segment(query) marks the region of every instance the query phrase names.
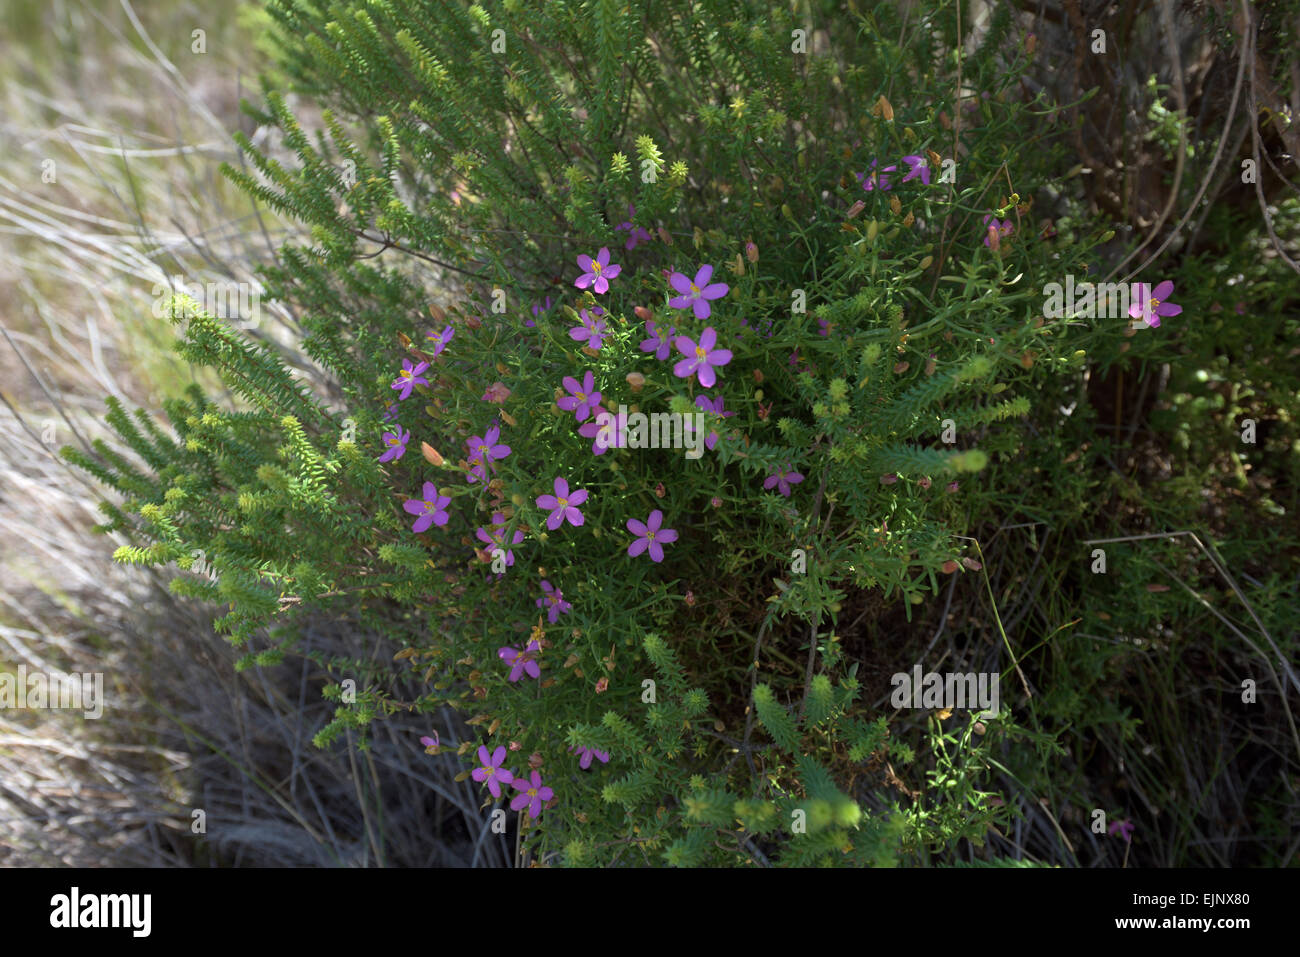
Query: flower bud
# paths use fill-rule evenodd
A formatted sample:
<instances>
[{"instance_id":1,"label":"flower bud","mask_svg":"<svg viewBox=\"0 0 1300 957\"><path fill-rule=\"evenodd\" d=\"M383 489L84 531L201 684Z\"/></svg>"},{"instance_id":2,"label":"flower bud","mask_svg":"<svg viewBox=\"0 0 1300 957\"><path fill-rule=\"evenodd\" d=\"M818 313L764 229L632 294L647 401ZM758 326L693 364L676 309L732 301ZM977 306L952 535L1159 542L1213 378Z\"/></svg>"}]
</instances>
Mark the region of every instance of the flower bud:
<instances>
[{"instance_id":1,"label":"flower bud","mask_svg":"<svg viewBox=\"0 0 1300 957\"><path fill-rule=\"evenodd\" d=\"M644 386L646 380L643 374L635 371L627 374L625 378L634 393L639 393Z\"/></svg>"}]
</instances>

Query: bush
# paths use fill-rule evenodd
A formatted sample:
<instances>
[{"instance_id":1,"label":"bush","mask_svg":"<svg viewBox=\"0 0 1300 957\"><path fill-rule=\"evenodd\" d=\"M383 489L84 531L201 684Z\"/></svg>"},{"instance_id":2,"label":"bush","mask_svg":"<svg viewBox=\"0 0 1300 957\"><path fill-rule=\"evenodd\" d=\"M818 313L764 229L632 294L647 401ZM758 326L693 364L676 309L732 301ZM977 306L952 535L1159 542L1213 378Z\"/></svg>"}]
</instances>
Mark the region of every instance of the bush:
<instances>
[{"instance_id":1,"label":"bush","mask_svg":"<svg viewBox=\"0 0 1300 957\"><path fill-rule=\"evenodd\" d=\"M379 660L327 661L339 706L319 745L404 707L425 714L449 703L483 733L458 751L488 785L510 773L526 851L545 864L884 864L942 856L1008 817L984 789L993 755L1016 740L1049 754L1056 745L1011 715L928 730L927 787L900 801L873 787L919 759L869 699L846 641L865 617L900 607L906 619L954 573L983 575L975 522L1022 507L1024 471L1044 463L1055 486L1027 507L1053 520L1081 515L1089 480L1062 466L1064 439L1024 432L1034 400L1069 394L1090 350L1119 350L1128 326L1043 317L1043 285L1086 269L1107 228L1079 212L1057 230L1030 214L1064 165L1045 102L1025 102L1017 82L1031 55L1004 5L966 57L954 24L930 10L909 22L885 5L860 15L823 2L808 23L758 3L423 4L409 0L363 4L271 2L281 75L322 107L321 129L309 133L275 88L249 115L280 131L293 159L239 141L258 172L225 171L255 198L312 226L313 246L286 245L265 277L270 295L295 309L320 381L300 382L270 346L251 343L183 298L172 303L187 361L214 367L241 402L221 408L195 388L166 407L177 441L115 409L115 424L143 466L99 448L109 465L68 453L127 497L105 525L136 537L123 561L186 563L200 549L215 573L175 587L230 606L220 625L257 666L296 650L300 613L349 613L388 638L382 651L427 687L415 702L395 702ZM615 442L620 412L703 417L668 449ZM1025 680L999 620L1000 644L984 657L1006 683Z\"/></svg>"}]
</instances>

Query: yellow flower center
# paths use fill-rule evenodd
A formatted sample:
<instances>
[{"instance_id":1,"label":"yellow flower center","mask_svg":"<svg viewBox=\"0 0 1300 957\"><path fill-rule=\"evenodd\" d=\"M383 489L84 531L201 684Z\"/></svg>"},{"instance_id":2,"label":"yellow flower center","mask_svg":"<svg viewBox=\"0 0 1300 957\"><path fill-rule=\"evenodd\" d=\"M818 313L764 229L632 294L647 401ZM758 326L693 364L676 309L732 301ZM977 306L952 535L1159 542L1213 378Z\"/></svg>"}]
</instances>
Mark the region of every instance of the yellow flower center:
<instances>
[{"instance_id":1,"label":"yellow flower center","mask_svg":"<svg viewBox=\"0 0 1300 957\"><path fill-rule=\"evenodd\" d=\"M700 294L700 288L693 282L689 285L692 295L698 297Z\"/></svg>"},{"instance_id":2,"label":"yellow flower center","mask_svg":"<svg viewBox=\"0 0 1300 957\"><path fill-rule=\"evenodd\" d=\"M529 797L536 797L539 791L535 788L531 788L526 792Z\"/></svg>"},{"instance_id":3,"label":"yellow flower center","mask_svg":"<svg viewBox=\"0 0 1300 957\"><path fill-rule=\"evenodd\" d=\"M695 353L698 359L704 359L706 356L706 352L704 348L700 346L696 346Z\"/></svg>"},{"instance_id":4,"label":"yellow flower center","mask_svg":"<svg viewBox=\"0 0 1300 957\"><path fill-rule=\"evenodd\" d=\"M430 501L426 500L422 503L425 507L426 511L431 511L435 510L435 504Z\"/></svg>"},{"instance_id":5,"label":"yellow flower center","mask_svg":"<svg viewBox=\"0 0 1300 957\"><path fill-rule=\"evenodd\" d=\"M400 443L397 438L393 437L394 438L389 438L388 443L391 446L398 446Z\"/></svg>"},{"instance_id":6,"label":"yellow flower center","mask_svg":"<svg viewBox=\"0 0 1300 957\"><path fill-rule=\"evenodd\" d=\"M654 540L655 534L653 531L647 530L646 536L647 540L652 541Z\"/></svg>"},{"instance_id":7,"label":"yellow flower center","mask_svg":"<svg viewBox=\"0 0 1300 957\"><path fill-rule=\"evenodd\" d=\"M559 508L567 508L568 504L567 499L563 498L557 498L557 504Z\"/></svg>"},{"instance_id":8,"label":"yellow flower center","mask_svg":"<svg viewBox=\"0 0 1300 957\"><path fill-rule=\"evenodd\" d=\"M592 272L595 276L600 276L601 272L601 266L599 262L593 259L591 268Z\"/></svg>"},{"instance_id":9,"label":"yellow flower center","mask_svg":"<svg viewBox=\"0 0 1300 957\"><path fill-rule=\"evenodd\" d=\"M485 453L488 451L488 447L485 445L481 445L477 448L481 453Z\"/></svg>"},{"instance_id":10,"label":"yellow flower center","mask_svg":"<svg viewBox=\"0 0 1300 957\"><path fill-rule=\"evenodd\" d=\"M575 392L575 397L581 402L586 402L587 398L586 394L580 391Z\"/></svg>"},{"instance_id":11,"label":"yellow flower center","mask_svg":"<svg viewBox=\"0 0 1300 957\"><path fill-rule=\"evenodd\" d=\"M400 375L405 378L410 378L413 373L409 370L402 370Z\"/></svg>"}]
</instances>

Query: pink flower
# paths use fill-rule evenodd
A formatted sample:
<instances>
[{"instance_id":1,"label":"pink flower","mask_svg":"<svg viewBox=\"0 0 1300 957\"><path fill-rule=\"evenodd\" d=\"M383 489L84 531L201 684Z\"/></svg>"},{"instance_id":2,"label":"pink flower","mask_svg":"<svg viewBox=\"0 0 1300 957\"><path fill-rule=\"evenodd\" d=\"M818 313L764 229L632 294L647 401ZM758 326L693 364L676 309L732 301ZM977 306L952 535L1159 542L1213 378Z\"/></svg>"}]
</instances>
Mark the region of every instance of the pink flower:
<instances>
[{"instance_id":1,"label":"pink flower","mask_svg":"<svg viewBox=\"0 0 1300 957\"><path fill-rule=\"evenodd\" d=\"M410 438L410 432L399 425L393 433L385 432L382 436L384 443L388 448L377 460L381 463L400 459L406 453L406 445Z\"/></svg>"},{"instance_id":2,"label":"pink flower","mask_svg":"<svg viewBox=\"0 0 1300 957\"><path fill-rule=\"evenodd\" d=\"M638 242L650 242L652 237L649 232L642 227L636 226L629 219L635 215L635 206L629 203L628 210L629 220L615 227L616 232L625 230L629 232L629 237L626 244L626 251L634 250Z\"/></svg>"},{"instance_id":3,"label":"pink flower","mask_svg":"<svg viewBox=\"0 0 1300 957\"><path fill-rule=\"evenodd\" d=\"M597 759L602 763L608 763L610 759L609 753L597 749L574 746L570 748L570 753L577 753L580 757L579 767L584 770L589 769L592 763L593 757Z\"/></svg>"},{"instance_id":4,"label":"pink flower","mask_svg":"<svg viewBox=\"0 0 1300 957\"><path fill-rule=\"evenodd\" d=\"M731 351L726 349L716 349L717 332L710 326L703 331L698 344L686 336L680 336L675 339L675 347L686 357L677 363L673 370L675 375L682 378L688 378L698 373L698 380L701 386L708 388L715 385L717 377L713 367L727 365L732 359L733 355Z\"/></svg>"},{"instance_id":5,"label":"pink flower","mask_svg":"<svg viewBox=\"0 0 1300 957\"><path fill-rule=\"evenodd\" d=\"M996 252L1000 247L1001 239L1014 231L1014 227L1010 219L1000 222L991 215L986 215L982 221L986 229L986 233L983 244Z\"/></svg>"},{"instance_id":6,"label":"pink flower","mask_svg":"<svg viewBox=\"0 0 1300 957\"><path fill-rule=\"evenodd\" d=\"M529 816L535 819L539 817L544 803L553 799L554 795L553 789L542 784L542 779L538 771L532 770L530 779L515 779L512 786L520 793L511 800L511 809L518 811L527 809Z\"/></svg>"},{"instance_id":7,"label":"pink flower","mask_svg":"<svg viewBox=\"0 0 1300 957\"><path fill-rule=\"evenodd\" d=\"M439 355L445 348L453 336L455 331L454 327L448 325L437 335L430 334L426 335L426 341L431 347L435 356Z\"/></svg>"},{"instance_id":8,"label":"pink flower","mask_svg":"<svg viewBox=\"0 0 1300 957\"><path fill-rule=\"evenodd\" d=\"M579 423L584 422L603 397L600 392L595 390L593 373L589 369L585 374L582 383L570 376L563 377L562 385L571 394L557 400L557 407L564 411L573 411Z\"/></svg>"},{"instance_id":9,"label":"pink flower","mask_svg":"<svg viewBox=\"0 0 1300 957\"><path fill-rule=\"evenodd\" d=\"M628 442L626 421L611 413L602 410L595 419L581 426L578 431L584 437L593 439L592 451L594 455L602 455L610 448L625 448Z\"/></svg>"},{"instance_id":10,"label":"pink flower","mask_svg":"<svg viewBox=\"0 0 1300 957\"><path fill-rule=\"evenodd\" d=\"M724 283L709 283L713 273L712 265L701 265L693 281L681 273L673 272L669 278L669 283L680 295L669 300L669 305L673 308L682 308L693 307L695 317L702 320L710 317L712 311L708 301L718 299L728 294L729 286Z\"/></svg>"},{"instance_id":11,"label":"pink flower","mask_svg":"<svg viewBox=\"0 0 1300 957\"><path fill-rule=\"evenodd\" d=\"M784 497L789 497L791 493L791 486L803 482L805 477L799 473L791 471L788 462L785 467L777 470L764 481L764 489L769 490L775 487Z\"/></svg>"},{"instance_id":12,"label":"pink flower","mask_svg":"<svg viewBox=\"0 0 1300 957\"><path fill-rule=\"evenodd\" d=\"M616 264L610 265L610 251L602 246L595 260L584 254L577 257L578 265L585 271L573 284L580 289L591 287L595 294L605 294L609 288L609 280L617 277L621 271L621 266Z\"/></svg>"},{"instance_id":13,"label":"pink flower","mask_svg":"<svg viewBox=\"0 0 1300 957\"><path fill-rule=\"evenodd\" d=\"M436 486L431 482L424 482L421 499L410 499L404 503L403 510L418 517L412 527L414 533L423 533L432 523L442 527L449 522L449 513L445 510L451 501L450 497L439 495Z\"/></svg>"},{"instance_id":14,"label":"pink flower","mask_svg":"<svg viewBox=\"0 0 1300 957\"><path fill-rule=\"evenodd\" d=\"M645 327L650 338L642 341L639 346L640 351L655 354L656 359L663 361L669 359L672 343L672 339L675 333L675 327L670 327L666 334L658 332L656 328L656 323L652 320L646 320Z\"/></svg>"},{"instance_id":15,"label":"pink flower","mask_svg":"<svg viewBox=\"0 0 1300 957\"><path fill-rule=\"evenodd\" d=\"M540 668L535 659L540 650L540 644L536 641L530 641L522 653L512 646L501 647L498 651L498 656L512 668L507 679L511 682L518 682L525 672L531 677L536 678L540 677Z\"/></svg>"},{"instance_id":16,"label":"pink flower","mask_svg":"<svg viewBox=\"0 0 1300 957\"><path fill-rule=\"evenodd\" d=\"M581 325L569 329L570 338L576 341L583 342L590 348L599 350L603 342L603 337L606 331L606 321L590 314L585 308L580 314ZM592 311L599 315L601 307L593 307Z\"/></svg>"},{"instance_id":17,"label":"pink flower","mask_svg":"<svg viewBox=\"0 0 1300 957\"><path fill-rule=\"evenodd\" d=\"M588 497L588 491L584 489L570 491L567 480L558 476L554 481L554 495L545 494L536 498L536 504L539 508L552 511L546 524L549 530L557 530L566 521L575 526L583 526L584 518L578 507L585 503Z\"/></svg>"},{"instance_id":18,"label":"pink flower","mask_svg":"<svg viewBox=\"0 0 1300 957\"><path fill-rule=\"evenodd\" d=\"M903 156L903 161L909 165L909 172L902 178L901 182L905 183L914 178L920 177L924 185L930 185L930 170L924 157L917 155Z\"/></svg>"},{"instance_id":19,"label":"pink flower","mask_svg":"<svg viewBox=\"0 0 1300 957\"><path fill-rule=\"evenodd\" d=\"M856 174L865 191L870 192L877 188L884 190L890 190L889 177L883 174L897 170L896 165L887 167L877 172L877 161L873 159L871 163L871 168L868 172Z\"/></svg>"},{"instance_id":20,"label":"pink flower","mask_svg":"<svg viewBox=\"0 0 1300 957\"><path fill-rule=\"evenodd\" d=\"M481 783L486 783L490 792L494 798L501 798L501 785L513 783L514 777L512 772L501 767L508 755L504 746L498 746L490 755L486 746L480 746L478 750L478 756L482 766L472 772L472 779Z\"/></svg>"},{"instance_id":21,"label":"pink flower","mask_svg":"<svg viewBox=\"0 0 1300 957\"><path fill-rule=\"evenodd\" d=\"M429 363L422 361L415 365L409 360L403 360L403 368L398 377L392 384L392 388L399 391L399 400L408 399L415 385L429 385L428 381L420 376L429 368Z\"/></svg>"},{"instance_id":22,"label":"pink flower","mask_svg":"<svg viewBox=\"0 0 1300 957\"><path fill-rule=\"evenodd\" d=\"M1133 289L1133 300L1130 305L1128 313L1130 318L1143 319L1149 328L1159 328L1161 316L1171 317L1179 315L1183 307L1165 300L1173 293L1175 287L1172 281L1166 280L1153 287L1145 283L1135 283Z\"/></svg>"},{"instance_id":23,"label":"pink flower","mask_svg":"<svg viewBox=\"0 0 1300 957\"><path fill-rule=\"evenodd\" d=\"M629 519L626 524L629 531L638 537L628 548L628 557L637 557L648 549L653 562L658 563L663 561L664 554L662 545L671 543L677 540L679 534L674 529L661 529L663 514L661 510L656 509L649 514L647 522L643 523L635 519Z\"/></svg>"}]
</instances>

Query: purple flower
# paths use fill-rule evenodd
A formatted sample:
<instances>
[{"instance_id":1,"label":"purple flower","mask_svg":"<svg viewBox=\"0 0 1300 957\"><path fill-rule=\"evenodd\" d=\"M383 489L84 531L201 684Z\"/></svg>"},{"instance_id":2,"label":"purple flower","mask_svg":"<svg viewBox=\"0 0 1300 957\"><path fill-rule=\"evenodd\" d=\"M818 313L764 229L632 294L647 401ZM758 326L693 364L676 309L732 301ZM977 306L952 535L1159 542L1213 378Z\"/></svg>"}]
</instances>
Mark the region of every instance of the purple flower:
<instances>
[{"instance_id":1,"label":"purple flower","mask_svg":"<svg viewBox=\"0 0 1300 957\"><path fill-rule=\"evenodd\" d=\"M1166 301L1167 297L1173 293L1175 287L1173 281L1165 280L1152 288L1148 283L1133 283L1133 299L1128 312L1130 318L1142 318L1150 328L1159 328L1161 316L1178 316L1182 311L1182 306Z\"/></svg>"},{"instance_id":2,"label":"purple flower","mask_svg":"<svg viewBox=\"0 0 1300 957\"><path fill-rule=\"evenodd\" d=\"M403 368L398 377L392 384L392 388L400 391L399 400L407 399L416 385L429 385L428 381L420 375L429 368L429 363L422 361L415 365L407 358L403 362Z\"/></svg>"},{"instance_id":3,"label":"purple flower","mask_svg":"<svg viewBox=\"0 0 1300 957\"><path fill-rule=\"evenodd\" d=\"M782 496L789 497L791 493L791 485L800 483L804 480L804 476L797 472L789 471L791 467L788 462L785 467L777 470L764 481L764 489L769 490L776 487Z\"/></svg>"},{"instance_id":4,"label":"purple flower","mask_svg":"<svg viewBox=\"0 0 1300 957\"><path fill-rule=\"evenodd\" d=\"M553 531L559 528L566 519L574 526L583 526L584 518L578 507L587 501L589 492L584 489L574 490L571 494L567 481L560 476L554 479L554 495L544 494L536 499L536 507L552 511L547 522L547 528Z\"/></svg>"},{"instance_id":5,"label":"purple flower","mask_svg":"<svg viewBox=\"0 0 1300 957\"><path fill-rule=\"evenodd\" d=\"M453 326L448 325L438 335L430 334L426 334L426 342L432 347L434 356L439 355L445 348L453 336L455 331Z\"/></svg>"},{"instance_id":6,"label":"purple flower","mask_svg":"<svg viewBox=\"0 0 1300 957\"><path fill-rule=\"evenodd\" d=\"M578 431L584 437L594 439L592 449L593 455L602 455L610 448L622 448L627 446L627 428L626 421L611 413L603 411L598 413L595 419L581 426Z\"/></svg>"},{"instance_id":7,"label":"purple flower","mask_svg":"<svg viewBox=\"0 0 1300 957\"><path fill-rule=\"evenodd\" d=\"M507 679L511 682L518 682L525 672L532 678L538 678L540 674L540 668L535 659L537 654L541 650L538 641L530 641L522 653L512 646L503 647L498 650L498 656L512 668Z\"/></svg>"},{"instance_id":8,"label":"purple flower","mask_svg":"<svg viewBox=\"0 0 1300 957\"><path fill-rule=\"evenodd\" d=\"M591 414L592 410L599 402L602 396L600 392L595 390L593 373L588 369L581 384L571 376L563 377L562 384L571 394L557 400L557 406L564 411L574 411L578 422L584 422Z\"/></svg>"},{"instance_id":9,"label":"purple flower","mask_svg":"<svg viewBox=\"0 0 1300 957\"><path fill-rule=\"evenodd\" d=\"M543 786L539 771L533 770L530 779L521 780L516 778L513 782L513 787L521 793L512 799L510 805L513 810L519 811L527 808L529 815L534 819L539 817L544 803L550 801L554 796L553 790L549 787Z\"/></svg>"},{"instance_id":10,"label":"purple flower","mask_svg":"<svg viewBox=\"0 0 1300 957\"><path fill-rule=\"evenodd\" d=\"M386 410L381 417L382 421L387 422L393 422L397 420L399 404L397 403L392 403Z\"/></svg>"},{"instance_id":11,"label":"purple flower","mask_svg":"<svg viewBox=\"0 0 1300 957\"><path fill-rule=\"evenodd\" d=\"M450 497L439 495L436 486L431 482L424 482L421 499L412 499L405 501L403 507L406 512L418 516L412 528L413 533L423 533L432 523L442 527L449 522L449 513L445 510L451 501Z\"/></svg>"},{"instance_id":12,"label":"purple flower","mask_svg":"<svg viewBox=\"0 0 1300 957\"><path fill-rule=\"evenodd\" d=\"M724 283L709 283L713 273L712 265L701 265L693 281L682 273L674 272L669 278L669 283L680 295L671 299L669 303L670 307L683 309L692 305L696 319L708 319L711 314L710 300L716 300L726 295L730 287Z\"/></svg>"},{"instance_id":13,"label":"purple flower","mask_svg":"<svg viewBox=\"0 0 1300 957\"><path fill-rule=\"evenodd\" d=\"M661 361L667 360L671 354L672 339L675 333L675 327L671 327L666 334L658 333L654 320L647 320L645 324L646 330L650 338L642 341L639 347L640 351L655 354L655 358Z\"/></svg>"},{"instance_id":14,"label":"purple flower","mask_svg":"<svg viewBox=\"0 0 1300 957\"><path fill-rule=\"evenodd\" d=\"M492 529L490 533L482 527L477 528L476 537L491 549L499 548L505 549L505 563L507 567L513 566L514 562L513 551L508 549L508 545L513 545L522 543L525 537L522 531L516 529L512 539L508 544L505 540L505 518L503 513L498 511L492 515Z\"/></svg>"},{"instance_id":15,"label":"purple flower","mask_svg":"<svg viewBox=\"0 0 1300 957\"><path fill-rule=\"evenodd\" d=\"M589 769L592 763L593 757L601 761L601 763L608 763L610 756L608 752L601 751L597 749L577 746L569 748L570 753L577 753L580 757L579 767L584 770Z\"/></svg>"},{"instance_id":16,"label":"purple flower","mask_svg":"<svg viewBox=\"0 0 1300 957\"><path fill-rule=\"evenodd\" d=\"M1135 826L1130 822L1126 820L1119 820L1111 823L1108 828L1108 834L1114 837L1117 833L1123 837L1126 842L1131 841L1131 836Z\"/></svg>"},{"instance_id":17,"label":"purple flower","mask_svg":"<svg viewBox=\"0 0 1300 957\"><path fill-rule=\"evenodd\" d=\"M671 543L677 540L679 534L674 530L661 528L663 512L657 509L650 513L645 523L635 519L629 519L626 524L629 531L638 537L628 548L628 557L637 557L648 549L652 560L656 563L662 562L664 555L662 545Z\"/></svg>"},{"instance_id":18,"label":"purple flower","mask_svg":"<svg viewBox=\"0 0 1300 957\"><path fill-rule=\"evenodd\" d=\"M382 439L387 448L377 461L381 463L399 459L405 454L407 442L410 438L410 432L398 425L395 432L389 432L383 433Z\"/></svg>"},{"instance_id":19,"label":"purple flower","mask_svg":"<svg viewBox=\"0 0 1300 957\"><path fill-rule=\"evenodd\" d=\"M890 190L889 177L883 174L895 171L897 167L893 166L886 167L877 172L877 161L873 159L871 163L871 170L863 173L855 174L866 191L870 192L877 188L884 190Z\"/></svg>"},{"instance_id":20,"label":"purple flower","mask_svg":"<svg viewBox=\"0 0 1300 957\"><path fill-rule=\"evenodd\" d=\"M919 176L925 186L930 184L930 170L924 157L916 155L910 155L902 158L909 166L909 172L902 178L901 183L905 183Z\"/></svg>"},{"instance_id":21,"label":"purple flower","mask_svg":"<svg viewBox=\"0 0 1300 957\"><path fill-rule=\"evenodd\" d=\"M629 236L625 248L629 251L634 250L638 242L649 242L652 237L646 229L634 225L630 220L635 214L635 207L629 203L628 210L629 220L615 227L615 231L629 231Z\"/></svg>"},{"instance_id":22,"label":"purple flower","mask_svg":"<svg viewBox=\"0 0 1300 957\"><path fill-rule=\"evenodd\" d=\"M996 251L1000 245L1001 238L1009 235L1014 231L1014 227L1010 219L1000 222L991 215L986 215L983 220L985 230L984 245Z\"/></svg>"},{"instance_id":23,"label":"purple flower","mask_svg":"<svg viewBox=\"0 0 1300 957\"><path fill-rule=\"evenodd\" d=\"M432 736L422 736L420 739L420 743L428 749L437 749L440 745L440 739L436 731Z\"/></svg>"},{"instance_id":24,"label":"purple flower","mask_svg":"<svg viewBox=\"0 0 1300 957\"><path fill-rule=\"evenodd\" d=\"M481 436L473 436L465 442L472 457L468 460L472 464L484 466L493 461L503 459L510 454L512 448L498 442L500 435L500 428L495 423Z\"/></svg>"},{"instance_id":25,"label":"purple flower","mask_svg":"<svg viewBox=\"0 0 1300 957\"><path fill-rule=\"evenodd\" d=\"M688 378L697 373L700 385L706 388L714 386L717 380L713 367L726 365L732 360L732 351L725 349L716 349L717 334L713 327L706 327L701 336L698 344L686 336L678 336L675 341L675 347L686 357L675 365L673 370L675 375L682 378Z\"/></svg>"},{"instance_id":26,"label":"purple flower","mask_svg":"<svg viewBox=\"0 0 1300 957\"><path fill-rule=\"evenodd\" d=\"M603 246L594 260L585 254L577 256L577 263L585 272L573 283L578 289L586 289L590 286L595 294L605 294L609 288L609 280L617 277L621 271L621 266L616 264L610 265L610 251Z\"/></svg>"},{"instance_id":27,"label":"purple flower","mask_svg":"<svg viewBox=\"0 0 1300 957\"><path fill-rule=\"evenodd\" d=\"M571 612L573 606L563 599L563 594L561 590L551 585L545 578L540 584L545 596L537 599L536 604L539 608L546 607L549 623L557 624L559 615Z\"/></svg>"},{"instance_id":28,"label":"purple flower","mask_svg":"<svg viewBox=\"0 0 1300 957\"><path fill-rule=\"evenodd\" d=\"M585 341L588 347L599 350L603 342L603 336L606 330L606 322L589 314L588 310L584 309L580 312L581 325L569 329L570 338L580 342ZM599 307L595 307L598 312Z\"/></svg>"},{"instance_id":29,"label":"purple flower","mask_svg":"<svg viewBox=\"0 0 1300 957\"><path fill-rule=\"evenodd\" d=\"M552 306L551 298L547 295L544 306L533 304L531 308L533 319L525 320L524 326L528 327L535 327L536 323L535 320L543 313L550 310Z\"/></svg>"},{"instance_id":30,"label":"purple flower","mask_svg":"<svg viewBox=\"0 0 1300 957\"><path fill-rule=\"evenodd\" d=\"M498 746L490 755L486 746L480 746L478 750L478 756L482 766L472 772L472 779L481 783L486 783L490 792L494 798L501 798L501 785L513 783L514 778L513 773L501 766L507 758L507 752L505 746Z\"/></svg>"},{"instance_id":31,"label":"purple flower","mask_svg":"<svg viewBox=\"0 0 1300 957\"><path fill-rule=\"evenodd\" d=\"M696 398L695 405L705 412L721 418L731 417L736 413L729 411L724 411L724 396L718 395L714 400L702 395ZM716 430L712 430L706 437L705 442L706 448L712 452L720 438ZM688 420L687 424L693 430L695 425Z\"/></svg>"}]
</instances>

